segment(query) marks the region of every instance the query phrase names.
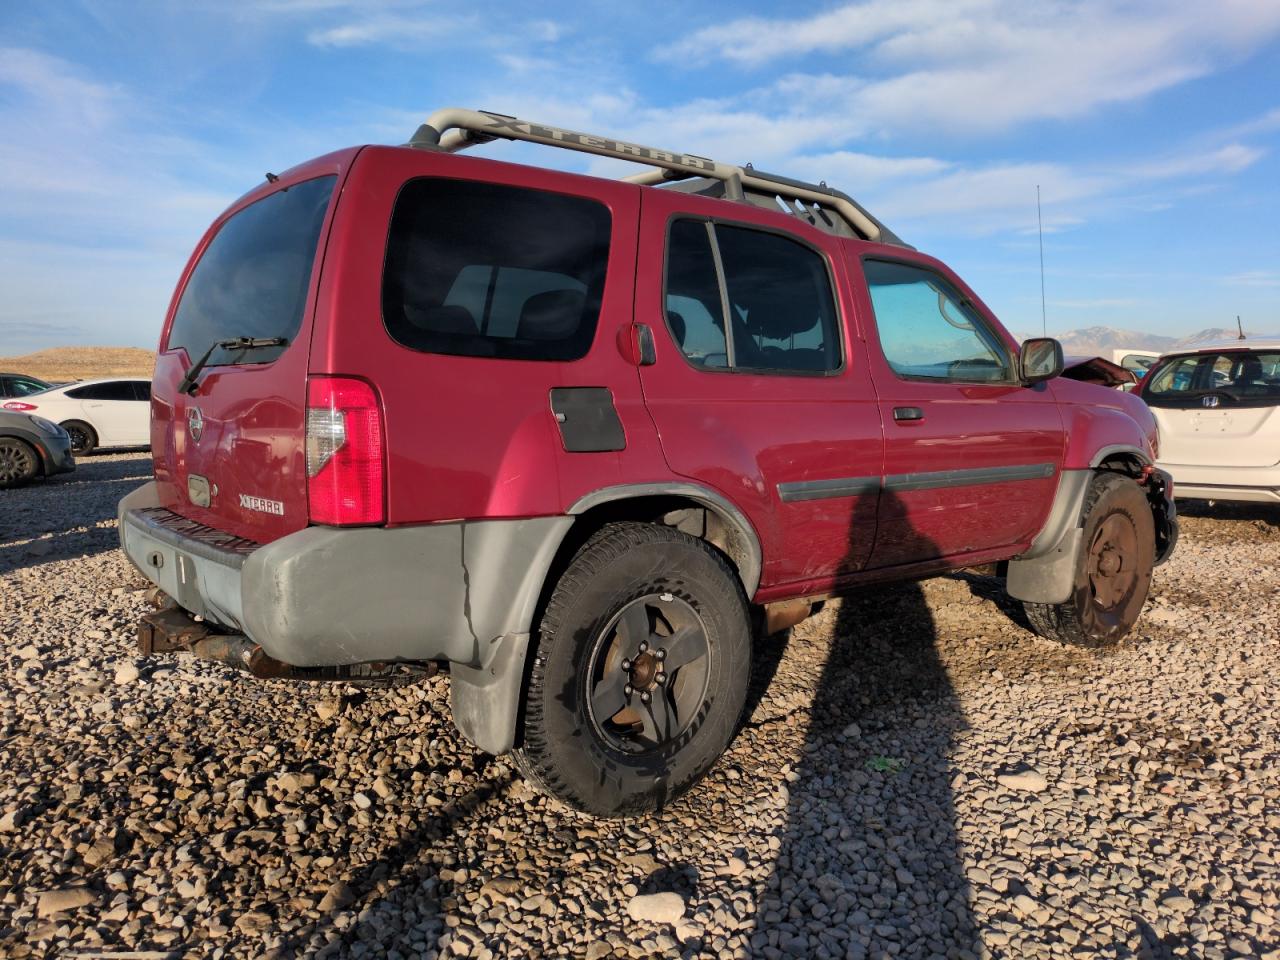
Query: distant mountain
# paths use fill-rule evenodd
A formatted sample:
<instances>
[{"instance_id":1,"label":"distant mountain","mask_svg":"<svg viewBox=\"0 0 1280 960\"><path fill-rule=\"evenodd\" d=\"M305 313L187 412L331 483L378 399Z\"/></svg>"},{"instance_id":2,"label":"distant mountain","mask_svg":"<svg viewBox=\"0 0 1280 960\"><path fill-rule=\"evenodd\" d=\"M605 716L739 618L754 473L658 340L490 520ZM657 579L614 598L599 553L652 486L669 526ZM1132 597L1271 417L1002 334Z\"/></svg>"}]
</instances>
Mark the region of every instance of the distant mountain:
<instances>
[{"instance_id":1,"label":"distant mountain","mask_svg":"<svg viewBox=\"0 0 1280 960\"><path fill-rule=\"evenodd\" d=\"M1173 346L1178 347L1187 347L1202 343L1225 340L1233 340L1238 337L1239 331L1232 328L1208 328L1178 340ZM1246 337L1251 337L1258 339L1271 336L1246 331Z\"/></svg>"},{"instance_id":2,"label":"distant mountain","mask_svg":"<svg viewBox=\"0 0 1280 960\"><path fill-rule=\"evenodd\" d=\"M1058 333L1057 338L1062 344L1065 353L1069 355L1081 355L1100 354L1109 356L1113 349L1132 349L1158 351L1162 352L1171 348L1177 343L1176 338L1172 337L1127 330L1121 330L1098 326Z\"/></svg>"},{"instance_id":3,"label":"distant mountain","mask_svg":"<svg viewBox=\"0 0 1280 960\"><path fill-rule=\"evenodd\" d=\"M1208 328L1181 338L1129 330L1123 330L1101 326L1095 326L1054 334L1061 343L1066 355L1084 356L1099 355L1109 357L1113 350L1124 349L1165 352L1208 342L1236 339L1238 331L1230 328ZM1273 338L1277 334L1263 334L1246 331L1247 336L1252 339Z\"/></svg>"}]
</instances>

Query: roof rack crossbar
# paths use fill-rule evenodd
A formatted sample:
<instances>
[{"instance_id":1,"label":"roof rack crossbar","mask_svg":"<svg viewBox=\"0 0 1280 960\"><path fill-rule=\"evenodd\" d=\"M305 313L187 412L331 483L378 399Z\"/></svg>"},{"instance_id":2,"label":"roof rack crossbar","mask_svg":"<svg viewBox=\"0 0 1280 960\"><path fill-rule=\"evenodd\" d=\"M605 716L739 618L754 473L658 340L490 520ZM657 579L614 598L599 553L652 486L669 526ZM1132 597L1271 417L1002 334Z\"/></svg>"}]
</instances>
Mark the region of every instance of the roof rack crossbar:
<instances>
[{"instance_id":1,"label":"roof rack crossbar","mask_svg":"<svg viewBox=\"0 0 1280 960\"><path fill-rule=\"evenodd\" d=\"M743 201L747 192L784 197L799 207L801 217L814 223L817 218L808 208L815 205L825 218L833 213L845 220L856 234L869 240L906 246L895 234L847 195L824 184L814 184L701 157L558 128L492 112L447 107L432 114L410 139L408 146L454 152L498 138L536 143L644 164L654 168L623 178L628 182L647 186L692 177L703 177L724 182L726 198Z\"/></svg>"}]
</instances>

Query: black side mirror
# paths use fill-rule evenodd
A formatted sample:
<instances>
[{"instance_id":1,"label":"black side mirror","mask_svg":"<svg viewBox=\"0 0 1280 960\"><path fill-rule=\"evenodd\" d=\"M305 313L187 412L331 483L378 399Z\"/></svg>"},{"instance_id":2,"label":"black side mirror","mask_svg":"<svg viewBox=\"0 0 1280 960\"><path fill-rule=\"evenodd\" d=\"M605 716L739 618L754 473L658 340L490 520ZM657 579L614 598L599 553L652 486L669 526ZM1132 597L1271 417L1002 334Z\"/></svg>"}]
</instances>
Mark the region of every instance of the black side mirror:
<instances>
[{"instance_id":1,"label":"black side mirror","mask_svg":"<svg viewBox=\"0 0 1280 960\"><path fill-rule=\"evenodd\" d=\"M1061 345L1055 338L1036 338L1024 341L1020 351L1018 363L1019 378L1024 385L1029 385L1059 376L1064 371L1064 357Z\"/></svg>"}]
</instances>

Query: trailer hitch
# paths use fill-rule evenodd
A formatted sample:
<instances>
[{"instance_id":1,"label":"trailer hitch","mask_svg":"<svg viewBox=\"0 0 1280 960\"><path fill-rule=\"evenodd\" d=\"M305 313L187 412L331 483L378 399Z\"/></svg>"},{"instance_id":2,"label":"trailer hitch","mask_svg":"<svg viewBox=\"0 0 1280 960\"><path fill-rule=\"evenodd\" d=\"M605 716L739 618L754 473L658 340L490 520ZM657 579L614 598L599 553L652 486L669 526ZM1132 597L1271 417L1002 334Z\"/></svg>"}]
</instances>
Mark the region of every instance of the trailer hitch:
<instances>
[{"instance_id":1,"label":"trailer hitch","mask_svg":"<svg viewBox=\"0 0 1280 960\"><path fill-rule=\"evenodd\" d=\"M185 652L244 671L259 679L282 679L325 682L342 681L366 684L395 684L412 682L434 676L440 668L432 661L394 662L379 661L329 666L295 666L270 657L260 645L245 636L219 631L206 622L197 620L171 601L157 611L143 615L137 625L138 651L145 655Z\"/></svg>"}]
</instances>

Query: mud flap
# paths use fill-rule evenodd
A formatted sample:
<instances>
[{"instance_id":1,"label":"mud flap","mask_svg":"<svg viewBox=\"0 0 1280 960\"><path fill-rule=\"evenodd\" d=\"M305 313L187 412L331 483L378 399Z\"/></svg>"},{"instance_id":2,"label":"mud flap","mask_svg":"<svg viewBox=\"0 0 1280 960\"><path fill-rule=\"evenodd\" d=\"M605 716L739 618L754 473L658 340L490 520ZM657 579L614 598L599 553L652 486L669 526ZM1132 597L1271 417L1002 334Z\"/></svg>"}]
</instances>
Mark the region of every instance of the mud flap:
<instances>
[{"instance_id":1,"label":"mud flap","mask_svg":"<svg viewBox=\"0 0 1280 960\"><path fill-rule=\"evenodd\" d=\"M475 746L489 754L502 755L514 747L526 655L531 637L528 633L505 635L497 640L498 647L486 667L478 668L456 663L450 666L450 699L452 716L459 731Z\"/></svg>"},{"instance_id":2,"label":"mud flap","mask_svg":"<svg viewBox=\"0 0 1280 960\"><path fill-rule=\"evenodd\" d=\"M1167 472L1157 469L1152 469L1146 485L1148 499L1152 510L1156 534L1155 567L1165 563L1171 556L1177 543L1179 532L1176 506L1173 494L1173 479Z\"/></svg>"},{"instance_id":3,"label":"mud flap","mask_svg":"<svg viewBox=\"0 0 1280 960\"><path fill-rule=\"evenodd\" d=\"M1067 532L1054 550L1033 559L1009 561L1005 591L1013 598L1027 602L1058 604L1066 602L1071 596L1074 584L1078 552L1082 548L1083 528L1075 527Z\"/></svg>"}]
</instances>

